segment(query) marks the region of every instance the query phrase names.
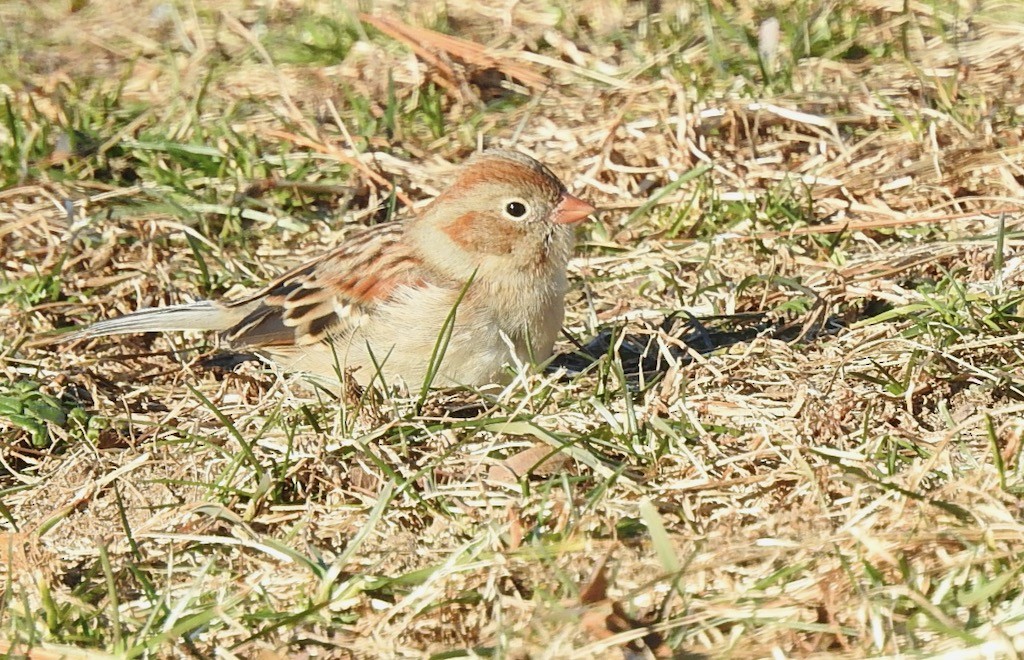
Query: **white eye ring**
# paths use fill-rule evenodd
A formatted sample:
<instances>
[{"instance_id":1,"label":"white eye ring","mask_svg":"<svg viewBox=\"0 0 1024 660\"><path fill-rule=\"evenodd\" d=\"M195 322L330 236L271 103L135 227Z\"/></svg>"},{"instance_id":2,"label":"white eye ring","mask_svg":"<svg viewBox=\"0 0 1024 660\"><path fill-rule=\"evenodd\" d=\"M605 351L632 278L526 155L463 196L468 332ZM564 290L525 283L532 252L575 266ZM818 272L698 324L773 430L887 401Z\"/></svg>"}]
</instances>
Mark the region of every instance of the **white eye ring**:
<instances>
[{"instance_id":1,"label":"white eye ring","mask_svg":"<svg viewBox=\"0 0 1024 660\"><path fill-rule=\"evenodd\" d=\"M526 201L519 198L513 198L504 202L502 210L503 215L508 219L515 221L521 221L527 216L530 210L530 206Z\"/></svg>"}]
</instances>

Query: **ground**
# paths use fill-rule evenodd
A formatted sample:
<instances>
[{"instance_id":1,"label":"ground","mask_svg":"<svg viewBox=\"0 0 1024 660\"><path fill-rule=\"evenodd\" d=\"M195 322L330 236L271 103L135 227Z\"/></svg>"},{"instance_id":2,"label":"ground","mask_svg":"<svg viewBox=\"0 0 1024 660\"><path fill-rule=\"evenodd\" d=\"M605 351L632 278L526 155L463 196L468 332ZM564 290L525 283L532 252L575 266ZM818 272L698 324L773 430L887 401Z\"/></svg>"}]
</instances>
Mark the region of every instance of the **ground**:
<instances>
[{"instance_id":1,"label":"ground","mask_svg":"<svg viewBox=\"0 0 1024 660\"><path fill-rule=\"evenodd\" d=\"M144 1L74 0L0 5L0 527L0 649L33 657L525 657L1002 656L1024 652L1022 473L1024 242L1024 11L1013 1L690 2L562 1L409 3ZM218 337L200 334L130 336L47 345L47 333L144 307L241 294L341 240L352 228L412 213L442 189L455 166L482 145L520 149L539 158L602 212L579 230L563 336L552 364L521 375L502 391L324 392L218 347Z\"/></svg>"}]
</instances>

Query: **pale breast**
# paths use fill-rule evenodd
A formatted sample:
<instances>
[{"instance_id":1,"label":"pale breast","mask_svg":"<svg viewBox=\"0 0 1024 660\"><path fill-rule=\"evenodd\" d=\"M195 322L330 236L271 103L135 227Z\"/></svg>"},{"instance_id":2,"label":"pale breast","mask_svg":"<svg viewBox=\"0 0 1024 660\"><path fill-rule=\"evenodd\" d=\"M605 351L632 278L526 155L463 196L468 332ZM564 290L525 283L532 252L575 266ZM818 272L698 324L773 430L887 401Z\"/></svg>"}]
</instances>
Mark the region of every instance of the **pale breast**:
<instances>
[{"instance_id":1,"label":"pale breast","mask_svg":"<svg viewBox=\"0 0 1024 660\"><path fill-rule=\"evenodd\" d=\"M434 373L432 386L479 385L494 382L500 374L502 365L509 361L509 350L500 335L501 328L493 311L467 295L459 302L459 291L429 285L398 290L387 303L382 305L368 322L345 342L346 359L357 380L363 383L373 378L379 366L386 380L391 383L401 380L412 389L421 387L430 371Z\"/></svg>"}]
</instances>

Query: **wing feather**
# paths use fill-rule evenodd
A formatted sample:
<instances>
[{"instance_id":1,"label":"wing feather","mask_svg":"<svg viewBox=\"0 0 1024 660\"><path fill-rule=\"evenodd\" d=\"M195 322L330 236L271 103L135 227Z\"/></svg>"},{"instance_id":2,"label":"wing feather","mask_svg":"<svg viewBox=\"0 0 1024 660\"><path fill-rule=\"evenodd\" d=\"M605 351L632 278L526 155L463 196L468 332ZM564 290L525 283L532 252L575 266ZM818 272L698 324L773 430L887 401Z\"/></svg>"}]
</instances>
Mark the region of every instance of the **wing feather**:
<instances>
[{"instance_id":1,"label":"wing feather","mask_svg":"<svg viewBox=\"0 0 1024 660\"><path fill-rule=\"evenodd\" d=\"M377 302L386 298L398 286L419 282L419 260L410 254L401 240L402 227L395 222L372 227L353 235L341 246L315 261L298 267L279 277L260 291L246 298L229 303L230 307L252 308L243 319L225 332L225 337L235 345L253 348L270 347L304 346L327 340L346 337L363 324Z\"/></svg>"}]
</instances>

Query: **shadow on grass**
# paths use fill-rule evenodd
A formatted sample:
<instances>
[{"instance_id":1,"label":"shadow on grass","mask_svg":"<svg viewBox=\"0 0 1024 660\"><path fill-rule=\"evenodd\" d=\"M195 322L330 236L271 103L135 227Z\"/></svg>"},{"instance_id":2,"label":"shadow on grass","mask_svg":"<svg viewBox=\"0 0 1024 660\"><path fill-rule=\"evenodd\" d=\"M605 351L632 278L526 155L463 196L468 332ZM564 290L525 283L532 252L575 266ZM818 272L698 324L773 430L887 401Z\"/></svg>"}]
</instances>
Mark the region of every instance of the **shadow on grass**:
<instances>
[{"instance_id":1,"label":"shadow on grass","mask_svg":"<svg viewBox=\"0 0 1024 660\"><path fill-rule=\"evenodd\" d=\"M688 364L693 361L693 354L706 355L737 344L750 342L760 336L790 342L806 342L835 333L846 325L843 321L833 317L811 328L801 319L782 321L763 312L752 312L698 318L682 312L669 314L663 321L638 328L634 325L625 334L621 326L602 329L600 333L585 344L567 336L578 347L575 351L557 355L548 367L549 371L565 369L569 376L573 377L592 368L607 356L615 356L630 386L639 386L640 382L650 382L664 374L673 363Z\"/></svg>"}]
</instances>

